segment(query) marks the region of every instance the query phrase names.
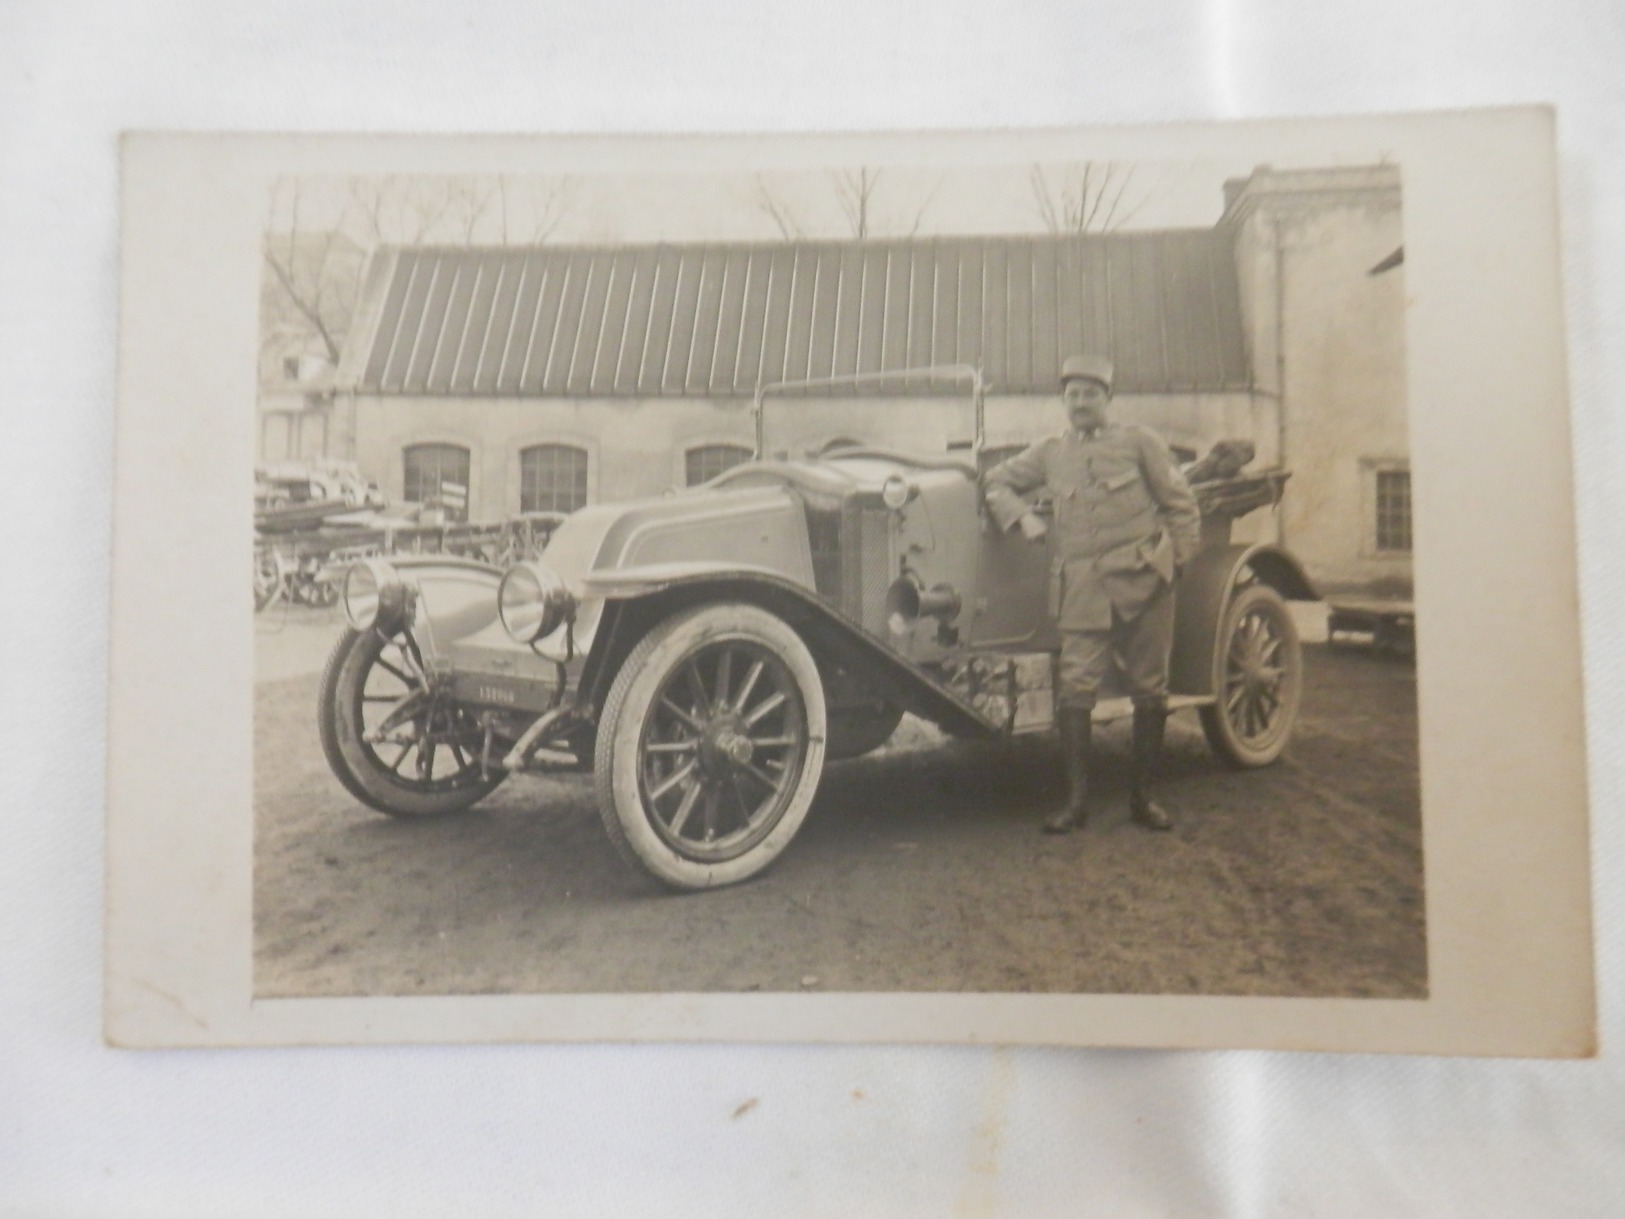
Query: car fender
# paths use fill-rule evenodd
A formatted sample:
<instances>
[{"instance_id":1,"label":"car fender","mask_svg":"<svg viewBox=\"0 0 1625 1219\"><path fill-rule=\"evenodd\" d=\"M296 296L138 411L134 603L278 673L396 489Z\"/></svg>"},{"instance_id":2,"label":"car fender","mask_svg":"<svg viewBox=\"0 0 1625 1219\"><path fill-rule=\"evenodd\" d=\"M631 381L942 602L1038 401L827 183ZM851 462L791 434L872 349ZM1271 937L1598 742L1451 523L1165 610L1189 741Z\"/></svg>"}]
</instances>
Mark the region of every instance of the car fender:
<instances>
[{"instance_id":1,"label":"car fender","mask_svg":"<svg viewBox=\"0 0 1625 1219\"><path fill-rule=\"evenodd\" d=\"M1208 697L1214 694L1214 662L1220 625L1232 591L1249 570L1258 581L1270 586L1288 600L1320 600L1319 596L1299 562L1281 547L1269 543L1225 545L1203 550L1184 567L1177 590L1176 616L1170 668L1170 693Z\"/></svg>"},{"instance_id":2,"label":"car fender","mask_svg":"<svg viewBox=\"0 0 1625 1219\"><path fill-rule=\"evenodd\" d=\"M606 598L581 678L577 705L600 708L622 660L645 633L674 612L712 601L740 601L756 605L782 619L802 637L819 661L859 675L895 704L967 736L996 736L998 731L964 701L806 588L777 573L763 569L699 562L684 562L618 570L592 578L591 592Z\"/></svg>"}]
</instances>

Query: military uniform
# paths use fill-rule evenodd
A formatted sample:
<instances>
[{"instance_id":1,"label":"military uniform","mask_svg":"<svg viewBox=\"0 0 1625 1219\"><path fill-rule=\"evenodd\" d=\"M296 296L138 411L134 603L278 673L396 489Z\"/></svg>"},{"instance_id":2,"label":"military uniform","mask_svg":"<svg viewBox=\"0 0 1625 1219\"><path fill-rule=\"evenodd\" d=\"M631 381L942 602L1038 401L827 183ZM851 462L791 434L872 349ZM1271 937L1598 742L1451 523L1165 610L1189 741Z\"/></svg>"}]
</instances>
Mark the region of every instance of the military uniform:
<instances>
[{"instance_id":1,"label":"military uniform","mask_svg":"<svg viewBox=\"0 0 1625 1219\"><path fill-rule=\"evenodd\" d=\"M1068 804L1043 822L1046 833L1064 833L1083 825L1088 817L1092 713L1101 681L1117 657L1134 701L1130 802L1131 818L1150 830L1170 830L1174 819L1151 796L1153 777L1159 766L1167 711L1168 671L1174 621L1174 581L1179 567L1196 553L1200 543L1200 511L1164 440L1144 426L1109 424L1105 413L1115 377L1110 359L1082 354L1064 361L1059 381L1072 428L1035 444L994 469L986 479L986 503L996 522L1006 530L1020 523L1030 538L1045 534L1022 496L1044 490L1054 506L1049 607L1062 637L1055 713L1068 766Z\"/></svg>"},{"instance_id":2,"label":"military uniform","mask_svg":"<svg viewBox=\"0 0 1625 1219\"><path fill-rule=\"evenodd\" d=\"M1176 572L1198 549L1200 517L1196 502L1162 438L1140 425L1107 425L1085 436L1072 429L1039 442L995 468L987 477L987 505L999 527L1009 529L1030 509L1021 497L1043 489L1052 498L1053 514L1049 607L1062 637L1059 704L1089 709L1116 650L1136 703L1165 704L1173 621L1172 585Z\"/></svg>"}]
</instances>

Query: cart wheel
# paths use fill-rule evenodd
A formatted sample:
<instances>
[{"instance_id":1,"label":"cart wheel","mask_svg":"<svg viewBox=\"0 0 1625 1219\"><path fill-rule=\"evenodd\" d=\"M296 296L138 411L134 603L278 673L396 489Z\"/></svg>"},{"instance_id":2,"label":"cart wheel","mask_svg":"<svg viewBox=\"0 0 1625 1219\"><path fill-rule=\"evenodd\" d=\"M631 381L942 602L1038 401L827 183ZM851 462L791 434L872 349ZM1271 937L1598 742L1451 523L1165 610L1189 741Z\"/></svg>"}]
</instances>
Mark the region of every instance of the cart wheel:
<instances>
[{"instance_id":1,"label":"cart wheel","mask_svg":"<svg viewBox=\"0 0 1625 1219\"><path fill-rule=\"evenodd\" d=\"M335 580L325 580L312 579L308 592L308 599L310 604L318 608L330 608L338 602L340 591L339 581Z\"/></svg>"},{"instance_id":2,"label":"cart wheel","mask_svg":"<svg viewBox=\"0 0 1625 1219\"><path fill-rule=\"evenodd\" d=\"M1294 726L1302 689L1302 653L1298 634L1285 601L1271 586L1253 583L1236 590L1221 621L1215 657L1214 687L1218 701L1200 709L1201 722L1210 746L1229 763L1240 768L1260 767L1276 760L1284 750Z\"/></svg>"}]
</instances>

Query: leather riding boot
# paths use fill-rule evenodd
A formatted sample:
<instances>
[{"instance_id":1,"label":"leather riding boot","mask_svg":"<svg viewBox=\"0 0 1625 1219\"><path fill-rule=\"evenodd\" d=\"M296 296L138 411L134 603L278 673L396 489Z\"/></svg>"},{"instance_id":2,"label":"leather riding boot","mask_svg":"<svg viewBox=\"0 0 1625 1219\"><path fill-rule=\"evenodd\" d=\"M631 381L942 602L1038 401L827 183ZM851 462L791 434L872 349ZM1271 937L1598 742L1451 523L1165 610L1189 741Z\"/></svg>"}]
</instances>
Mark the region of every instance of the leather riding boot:
<instances>
[{"instance_id":1,"label":"leather riding boot","mask_svg":"<svg viewBox=\"0 0 1625 1219\"><path fill-rule=\"evenodd\" d=\"M1134 710L1132 737L1130 810L1133 821L1144 828L1156 831L1167 831L1173 828L1173 819L1165 809L1153 800L1151 792L1152 782L1160 767L1167 713L1164 707L1141 705Z\"/></svg>"},{"instance_id":2,"label":"leather riding boot","mask_svg":"<svg viewBox=\"0 0 1625 1219\"><path fill-rule=\"evenodd\" d=\"M1090 709L1064 707L1059 710L1060 730L1068 784L1068 797L1066 805L1046 819L1042 828L1047 834L1064 834L1080 827L1086 822L1088 813L1088 789L1090 762L1092 713Z\"/></svg>"}]
</instances>

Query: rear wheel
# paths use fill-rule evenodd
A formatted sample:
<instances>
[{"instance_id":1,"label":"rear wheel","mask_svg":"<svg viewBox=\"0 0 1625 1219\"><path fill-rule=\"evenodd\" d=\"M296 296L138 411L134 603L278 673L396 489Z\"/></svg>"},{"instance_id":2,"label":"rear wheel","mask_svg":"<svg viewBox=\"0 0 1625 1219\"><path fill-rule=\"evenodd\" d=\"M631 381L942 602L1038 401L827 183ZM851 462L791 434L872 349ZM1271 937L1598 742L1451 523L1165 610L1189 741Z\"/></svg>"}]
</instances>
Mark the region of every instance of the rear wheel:
<instances>
[{"instance_id":1,"label":"rear wheel","mask_svg":"<svg viewBox=\"0 0 1625 1219\"><path fill-rule=\"evenodd\" d=\"M654 628L627 656L606 700L595 748L595 777L600 813L611 839L624 856L675 888L700 889L736 883L768 867L797 833L812 803L825 757L826 714L823 689L814 659L799 636L775 616L748 604L724 603L681 612Z\"/></svg>"},{"instance_id":2,"label":"rear wheel","mask_svg":"<svg viewBox=\"0 0 1625 1219\"><path fill-rule=\"evenodd\" d=\"M333 650L323 675L318 716L323 751L336 777L359 800L380 812L399 817L426 817L461 811L485 796L501 782L501 776L482 778L480 764L483 731L464 708L433 691L423 678L423 665L415 643L407 631L388 638L375 631L346 630Z\"/></svg>"},{"instance_id":3,"label":"rear wheel","mask_svg":"<svg viewBox=\"0 0 1625 1219\"><path fill-rule=\"evenodd\" d=\"M1199 710L1205 734L1213 750L1234 766L1246 768L1266 765L1278 759L1291 735L1302 693L1302 653L1298 634L1285 601L1271 586L1253 583L1235 591L1221 621L1215 659L1215 703Z\"/></svg>"}]
</instances>

